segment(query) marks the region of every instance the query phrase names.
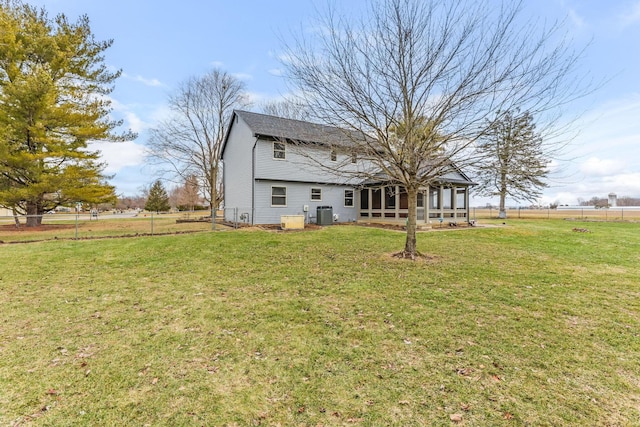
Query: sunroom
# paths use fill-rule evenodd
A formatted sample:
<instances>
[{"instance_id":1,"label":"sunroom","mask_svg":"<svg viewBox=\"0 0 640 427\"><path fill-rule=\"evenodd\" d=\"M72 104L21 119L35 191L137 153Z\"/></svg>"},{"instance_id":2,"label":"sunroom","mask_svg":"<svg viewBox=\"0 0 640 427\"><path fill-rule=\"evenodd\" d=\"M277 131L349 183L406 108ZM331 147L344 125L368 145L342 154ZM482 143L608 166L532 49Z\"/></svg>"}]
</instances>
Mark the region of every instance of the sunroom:
<instances>
[{"instance_id":1,"label":"sunroom","mask_svg":"<svg viewBox=\"0 0 640 427\"><path fill-rule=\"evenodd\" d=\"M422 188L417 195L417 225L427 225L469 223L470 219L469 198L469 187L475 184L465 178L464 179L439 182L427 187ZM364 186L359 193L359 207L358 220L362 222L385 223L397 223L404 224L408 216L408 196L403 186L387 183L380 183Z\"/></svg>"}]
</instances>

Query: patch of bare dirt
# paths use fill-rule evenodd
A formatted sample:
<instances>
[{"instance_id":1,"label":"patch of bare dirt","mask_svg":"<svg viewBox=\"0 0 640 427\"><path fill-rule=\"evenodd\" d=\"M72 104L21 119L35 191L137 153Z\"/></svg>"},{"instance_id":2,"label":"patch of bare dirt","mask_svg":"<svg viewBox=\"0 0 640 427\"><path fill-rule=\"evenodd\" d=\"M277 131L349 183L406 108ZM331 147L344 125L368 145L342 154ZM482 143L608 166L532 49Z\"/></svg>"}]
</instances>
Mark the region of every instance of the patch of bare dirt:
<instances>
[{"instance_id":1,"label":"patch of bare dirt","mask_svg":"<svg viewBox=\"0 0 640 427\"><path fill-rule=\"evenodd\" d=\"M399 252L385 254L386 257L392 260L406 260L420 262L432 262L436 261L440 258L434 255L426 254L419 253L413 256L403 251Z\"/></svg>"},{"instance_id":2,"label":"patch of bare dirt","mask_svg":"<svg viewBox=\"0 0 640 427\"><path fill-rule=\"evenodd\" d=\"M57 230L73 229L76 226L73 224L47 224L34 227L28 227L23 224L19 227L16 227L15 224L11 224L7 225L0 225L0 230L7 233L16 232L16 233L23 232L39 232Z\"/></svg>"}]
</instances>

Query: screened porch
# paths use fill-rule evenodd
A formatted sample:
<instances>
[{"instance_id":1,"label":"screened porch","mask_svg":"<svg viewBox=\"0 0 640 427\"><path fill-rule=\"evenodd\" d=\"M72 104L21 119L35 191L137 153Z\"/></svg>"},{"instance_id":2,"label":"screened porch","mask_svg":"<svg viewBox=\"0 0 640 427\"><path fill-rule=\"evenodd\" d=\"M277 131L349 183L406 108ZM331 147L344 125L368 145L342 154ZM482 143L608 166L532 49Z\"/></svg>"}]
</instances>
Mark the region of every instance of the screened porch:
<instances>
[{"instance_id":1,"label":"screened porch","mask_svg":"<svg viewBox=\"0 0 640 427\"><path fill-rule=\"evenodd\" d=\"M438 186L431 186L420 191L417 196L417 224L436 224L442 222L448 223L469 222L469 185L463 185L442 184ZM378 186L371 186L361 189L359 193L359 221L375 222L404 223L408 215L408 197L404 188L397 185L380 185Z\"/></svg>"}]
</instances>

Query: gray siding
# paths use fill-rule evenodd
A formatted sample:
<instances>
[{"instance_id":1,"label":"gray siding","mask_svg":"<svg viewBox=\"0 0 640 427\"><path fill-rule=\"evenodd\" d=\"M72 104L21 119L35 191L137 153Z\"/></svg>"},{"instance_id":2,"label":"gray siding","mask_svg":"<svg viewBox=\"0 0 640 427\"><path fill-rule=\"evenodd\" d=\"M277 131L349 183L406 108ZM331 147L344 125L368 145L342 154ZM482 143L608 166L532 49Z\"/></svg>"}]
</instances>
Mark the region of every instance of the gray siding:
<instances>
[{"instance_id":1,"label":"gray siding","mask_svg":"<svg viewBox=\"0 0 640 427\"><path fill-rule=\"evenodd\" d=\"M357 218L357 209L358 203L356 191L354 191L354 207L344 207L344 190L354 190L353 187L338 185L326 185L260 180L255 183L255 201L254 224L279 224L281 215L305 215L307 223L316 223L316 210L318 206L332 206L334 215L338 215L338 222L354 222ZM271 206L271 190L273 186L287 187L287 206ZM322 201L311 201L311 188L320 188L322 192ZM308 212L304 212L304 205L310 206Z\"/></svg>"},{"instance_id":2,"label":"gray siding","mask_svg":"<svg viewBox=\"0 0 640 427\"><path fill-rule=\"evenodd\" d=\"M331 133L326 127L251 113L245 113L233 115L233 122L226 138L223 161L223 177L225 196L225 219L229 221L238 220L252 224L280 224L282 215L305 215L307 223L316 222L316 207L321 206L332 206L334 214L338 215L338 222L352 222L358 219L359 193L353 188L362 180L353 175L339 175L318 164L351 172L356 170L369 172L380 171L371 161L357 159L356 163L351 163L351 155L347 147L337 152L337 160L331 160L331 148L327 145L306 144L301 146L285 142L286 159L278 159L273 156L273 142L268 135L282 135L277 133L259 133L267 137L257 139L256 134L260 131L250 127L251 120L256 122L252 125L268 130L277 124L281 127L286 124L297 132L311 132L321 139ZM272 206L272 186L287 187L287 206ZM471 183L464 175L455 171L443 176L445 181L465 185ZM354 207L344 207L344 189L354 190ZM311 200L311 188L321 188L322 200ZM306 204L308 211L303 211ZM250 122L244 121L243 116Z\"/></svg>"},{"instance_id":3,"label":"gray siding","mask_svg":"<svg viewBox=\"0 0 640 427\"><path fill-rule=\"evenodd\" d=\"M325 168L318 166L318 161L331 167L351 163L345 154L339 154L336 162L330 161L330 149L326 147L313 147L305 146L303 155L301 149L291 144L285 144L286 159L273 159L273 141L259 140L256 146L256 179L267 179L306 182L331 183L346 183L349 178L332 173Z\"/></svg>"},{"instance_id":4,"label":"gray siding","mask_svg":"<svg viewBox=\"0 0 640 427\"><path fill-rule=\"evenodd\" d=\"M250 214L252 211L252 155L253 145L256 139L249 128L240 117L236 117L237 122L232 124L224 154L223 163L224 204L225 208L225 220L233 221L234 212L230 208L238 208L241 213L246 212Z\"/></svg>"}]
</instances>

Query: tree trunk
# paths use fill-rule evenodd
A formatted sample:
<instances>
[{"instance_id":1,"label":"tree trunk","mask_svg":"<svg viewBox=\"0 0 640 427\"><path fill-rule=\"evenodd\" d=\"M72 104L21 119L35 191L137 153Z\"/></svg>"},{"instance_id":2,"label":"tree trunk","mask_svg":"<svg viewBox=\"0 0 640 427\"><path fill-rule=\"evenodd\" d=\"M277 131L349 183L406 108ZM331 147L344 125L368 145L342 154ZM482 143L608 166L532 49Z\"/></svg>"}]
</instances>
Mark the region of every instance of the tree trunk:
<instances>
[{"instance_id":1,"label":"tree trunk","mask_svg":"<svg viewBox=\"0 0 640 427\"><path fill-rule=\"evenodd\" d=\"M506 192L502 191L500 194L499 214L499 219L505 219L507 218L506 207L505 209Z\"/></svg>"},{"instance_id":2,"label":"tree trunk","mask_svg":"<svg viewBox=\"0 0 640 427\"><path fill-rule=\"evenodd\" d=\"M36 227L42 224L43 209L41 203L38 202L28 201L26 205L26 212L27 216L26 221L26 227Z\"/></svg>"},{"instance_id":3,"label":"tree trunk","mask_svg":"<svg viewBox=\"0 0 640 427\"><path fill-rule=\"evenodd\" d=\"M20 226L20 222L17 210L14 206L12 209L12 211L14 220L16 228L19 228Z\"/></svg>"},{"instance_id":4,"label":"tree trunk","mask_svg":"<svg viewBox=\"0 0 640 427\"><path fill-rule=\"evenodd\" d=\"M210 204L211 210L212 230L216 230L216 216L215 216L217 209L217 196L218 198L217 191L217 169L212 169L211 173L210 190Z\"/></svg>"},{"instance_id":5,"label":"tree trunk","mask_svg":"<svg viewBox=\"0 0 640 427\"><path fill-rule=\"evenodd\" d=\"M418 254L417 247L416 231L417 215L417 189L406 189L408 202L408 214L406 232L407 230L405 247L402 256L406 258L415 259Z\"/></svg>"},{"instance_id":6,"label":"tree trunk","mask_svg":"<svg viewBox=\"0 0 640 427\"><path fill-rule=\"evenodd\" d=\"M506 169L507 167L505 159L501 163L500 182L499 180L500 189L499 218L502 219L506 219L507 215L505 205L507 190L507 178Z\"/></svg>"}]
</instances>

